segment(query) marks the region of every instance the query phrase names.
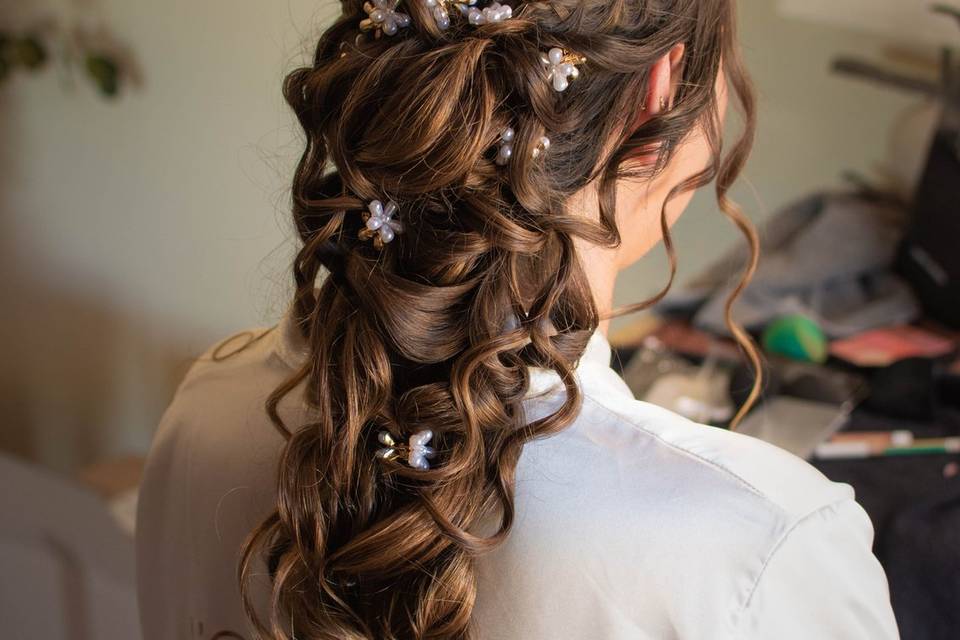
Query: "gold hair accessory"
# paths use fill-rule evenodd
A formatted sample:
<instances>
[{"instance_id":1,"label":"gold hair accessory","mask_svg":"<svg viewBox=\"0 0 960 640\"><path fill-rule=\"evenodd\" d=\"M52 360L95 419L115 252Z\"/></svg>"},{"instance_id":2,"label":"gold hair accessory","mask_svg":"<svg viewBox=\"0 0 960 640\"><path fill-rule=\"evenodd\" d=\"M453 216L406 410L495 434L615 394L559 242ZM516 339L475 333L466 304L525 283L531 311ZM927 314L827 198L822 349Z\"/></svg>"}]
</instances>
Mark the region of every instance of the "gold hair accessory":
<instances>
[{"instance_id":1,"label":"gold hair accessory","mask_svg":"<svg viewBox=\"0 0 960 640\"><path fill-rule=\"evenodd\" d=\"M376 451L376 457L382 460L395 460L405 456L408 465L412 468L427 471L430 467L428 460L436 456L436 451L428 445L433 436L432 430L426 429L417 432L410 436L406 444L398 443L388 431L379 431L377 440L384 446Z\"/></svg>"}]
</instances>

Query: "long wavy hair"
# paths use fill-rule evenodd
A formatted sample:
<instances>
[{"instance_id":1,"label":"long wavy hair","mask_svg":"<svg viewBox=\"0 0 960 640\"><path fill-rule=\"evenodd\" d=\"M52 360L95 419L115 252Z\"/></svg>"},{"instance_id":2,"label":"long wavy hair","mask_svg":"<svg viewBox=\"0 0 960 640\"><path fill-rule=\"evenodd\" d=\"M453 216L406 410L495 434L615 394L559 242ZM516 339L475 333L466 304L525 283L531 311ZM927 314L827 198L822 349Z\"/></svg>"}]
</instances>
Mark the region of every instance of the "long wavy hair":
<instances>
[{"instance_id":1,"label":"long wavy hair","mask_svg":"<svg viewBox=\"0 0 960 640\"><path fill-rule=\"evenodd\" d=\"M251 534L241 556L239 577L247 613L261 637L276 639L469 639L479 556L504 540L514 523L514 474L524 442L561 431L576 417L582 399L573 371L600 319L575 247L576 239L613 248L620 242L615 207L618 180L651 178L665 167L684 138L700 130L713 150L710 165L675 188L668 199L715 181L718 206L745 233L753 256L742 286L755 267L756 239L747 219L726 196L749 152L754 126L753 97L736 46L734 0L511 0L514 18L502 22L438 30L425 2L406 0L401 7L413 20L393 37L357 30L366 15L361 0L345 0L341 16L322 34L311 65L289 73L283 90L307 141L291 187L294 219L303 246L295 259L293 314L309 352L304 365L271 395L266 409L286 440L278 468L275 511ZM670 109L635 127L651 65L678 43L686 44L681 77ZM375 458L378 431L387 430L401 438L431 428L439 455L429 471ZM565 388L561 407L552 415L528 422L522 409L532 366L555 371ZM381 249L359 238L367 203L375 199L396 201L406 232ZM552 90L539 56L552 46L586 57L579 76L563 94ZM723 152L716 82L722 67L745 119L740 137ZM569 197L594 180L598 186L600 219L590 220L567 209ZM289 426L279 417L278 403L294 390L305 395L308 420ZM498 137L508 126L516 129L513 157L506 168L495 163ZM256 600L251 583L263 561L269 569L271 595L267 603ZM661 224L673 274L676 263L664 207ZM542 135L553 141L548 152L532 157ZM745 333L731 322L735 335L757 359Z\"/></svg>"}]
</instances>

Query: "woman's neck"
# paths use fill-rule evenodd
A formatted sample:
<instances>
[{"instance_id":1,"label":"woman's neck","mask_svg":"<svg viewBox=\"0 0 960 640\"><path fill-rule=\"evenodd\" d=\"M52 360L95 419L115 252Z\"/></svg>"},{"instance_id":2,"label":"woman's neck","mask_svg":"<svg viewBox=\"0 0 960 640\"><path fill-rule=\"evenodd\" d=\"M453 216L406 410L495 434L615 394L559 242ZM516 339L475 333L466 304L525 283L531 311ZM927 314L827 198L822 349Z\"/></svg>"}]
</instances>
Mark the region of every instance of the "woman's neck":
<instances>
[{"instance_id":1,"label":"woman's neck","mask_svg":"<svg viewBox=\"0 0 960 640\"><path fill-rule=\"evenodd\" d=\"M600 319L598 329L606 337L609 331L610 317L613 310L614 292L617 275L620 271L619 248L604 247L589 242L581 238L573 238L577 254L591 290ZM597 222L600 218L598 197L595 184L591 183L572 196L568 203L569 210Z\"/></svg>"},{"instance_id":2,"label":"woman's neck","mask_svg":"<svg viewBox=\"0 0 960 640\"><path fill-rule=\"evenodd\" d=\"M613 309L614 290L619 267L617 261L616 250L598 246L585 242L577 242L577 250L580 261L592 291L595 303L601 319L599 329L603 335L607 336L610 323L610 315Z\"/></svg>"},{"instance_id":3,"label":"woman's neck","mask_svg":"<svg viewBox=\"0 0 960 640\"><path fill-rule=\"evenodd\" d=\"M614 305L614 293L617 276L621 270L640 259L662 240L661 212L676 180L668 169L651 180L643 181L620 180L617 186L617 224L621 241L615 248L595 245L581 239L574 240L581 264L593 293L595 303L601 318L600 331L607 336ZM599 205L595 184L590 183L568 201L569 210L594 221L600 220ZM683 211L692 196L692 192L685 192L672 199L667 207L667 221L671 226Z\"/></svg>"}]
</instances>

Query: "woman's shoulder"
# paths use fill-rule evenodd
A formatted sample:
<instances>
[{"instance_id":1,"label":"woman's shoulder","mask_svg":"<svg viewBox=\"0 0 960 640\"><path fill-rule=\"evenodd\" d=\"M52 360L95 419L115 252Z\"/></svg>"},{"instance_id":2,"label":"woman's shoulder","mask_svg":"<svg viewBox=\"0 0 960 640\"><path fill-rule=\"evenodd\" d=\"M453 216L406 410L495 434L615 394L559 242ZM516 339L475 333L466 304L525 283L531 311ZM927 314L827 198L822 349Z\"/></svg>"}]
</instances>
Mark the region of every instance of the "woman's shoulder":
<instances>
[{"instance_id":1,"label":"woman's shoulder","mask_svg":"<svg viewBox=\"0 0 960 640\"><path fill-rule=\"evenodd\" d=\"M695 423L669 410L635 399L623 380L608 368L588 364L579 371L583 401L579 415L570 428L556 437L534 443L527 462L537 468L569 467L555 470L559 475L569 474L579 469L578 478L586 475L588 484L606 482L609 487L601 492L613 502L645 500L652 496L683 496L689 505L703 498L714 505L722 498L736 499L740 505L788 523L832 503L853 498L853 489L847 485L831 481L807 462L784 450L752 437L727 430ZM562 394L546 394L529 408L534 416L552 411L562 398ZM541 388L549 385L549 380L540 383Z\"/></svg>"},{"instance_id":2,"label":"woman's shoulder","mask_svg":"<svg viewBox=\"0 0 960 640\"><path fill-rule=\"evenodd\" d=\"M236 556L244 537L271 508L273 480L277 456L282 440L266 414L266 399L293 371L278 357L275 329L250 329L217 341L196 359L181 382L161 420L150 451L139 496L137 534L139 588L143 626L151 638L173 638L185 633L182 626L201 601L205 623L214 628L241 628L244 618L235 584Z\"/></svg>"},{"instance_id":3,"label":"woman's shoulder","mask_svg":"<svg viewBox=\"0 0 960 640\"><path fill-rule=\"evenodd\" d=\"M201 387L200 391L205 393L209 385L243 385L252 381L256 382L260 377L282 375L285 370L278 358L278 350L277 327L270 328L252 328L231 334L212 343L194 360L180 384L174 397L175 402L185 395L189 396L197 387Z\"/></svg>"},{"instance_id":4,"label":"woman's shoulder","mask_svg":"<svg viewBox=\"0 0 960 640\"><path fill-rule=\"evenodd\" d=\"M543 601L569 602L545 636L602 619L628 636L640 629L655 637L739 637L745 623L774 610L770 605L804 597L801 589L815 589L814 583L833 575L840 584L860 584L870 596L869 609L885 617L882 572L870 552L872 528L849 486L830 481L806 462L782 450L747 436L697 424L656 406L635 400L612 385L601 387L586 388L580 415L565 432L526 444L517 472L515 524L507 542L482 566L481 615L486 619L508 617L524 605L527 592L536 591ZM580 616L572 602L592 602L592 617Z\"/></svg>"},{"instance_id":5,"label":"woman's shoulder","mask_svg":"<svg viewBox=\"0 0 960 640\"><path fill-rule=\"evenodd\" d=\"M202 464L192 467L192 473L214 475L219 472L220 466L212 462L228 463L232 455L242 460L248 444L273 445L279 436L270 421L265 407L270 394L291 376L293 371L280 353L276 328L255 328L233 334L212 344L193 362L178 387L159 424L148 459L148 481L151 469L168 469L179 460L201 460Z\"/></svg>"},{"instance_id":6,"label":"woman's shoulder","mask_svg":"<svg viewBox=\"0 0 960 640\"><path fill-rule=\"evenodd\" d=\"M518 530L526 526L535 538L555 539L559 548L574 547L585 537L603 544L620 563L638 542L645 550L673 554L682 549L685 557L732 569L734 565L759 567L763 560L790 531L813 514L853 500L853 490L848 485L832 482L801 458L756 439L722 429L696 424L668 410L637 400L617 387L586 387L579 416L569 428L556 436L526 444L517 473Z\"/></svg>"},{"instance_id":7,"label":"woman's shoulder","mask_svg":"<svg viewBox=\"0 0 960 640\"><path fill-rule=\"evenodd\" d=\"M160 421L148 456L142 491L145 505L154 492L161 494L158 503L166 502L165 498L182 486L181 495L191 501L211 487L215 492L233 480L230 474L253 459L265 468L269 459L262 452L276 448L279 436L270 421L266 409L268 396L293 372L277 358L276 340L272 329L250 329L217 341L196 358L180 383Z\"/></svg>"},{"instance_id":8,"label":"woman's shoulder","mask_svg":"<svg viewBox=\"0 0 960 640\"><path fill-rule=\"evenodd\" d=\"M685 478L701 477L717 491L724 491L752 496L758 508L765 508L788 519L802 518L812 511L836 501L854 498L851 486L831 481L808 462L780 448L755 438L728 430L695 423L677 414L650 403L617 396L587 394L581 425L593 433L620 431L624 447L632 455L670 460L671 473L682 474Z\"/></svg>"}]
</instances>

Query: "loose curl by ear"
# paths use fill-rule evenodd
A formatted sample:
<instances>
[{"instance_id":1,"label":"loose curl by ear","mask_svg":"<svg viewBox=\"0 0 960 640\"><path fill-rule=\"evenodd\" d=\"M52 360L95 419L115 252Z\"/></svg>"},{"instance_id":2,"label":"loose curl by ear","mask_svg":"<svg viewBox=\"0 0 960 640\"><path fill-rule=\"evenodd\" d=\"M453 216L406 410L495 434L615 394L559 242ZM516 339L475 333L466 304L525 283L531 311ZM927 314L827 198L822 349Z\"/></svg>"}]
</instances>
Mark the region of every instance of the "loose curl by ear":
<instances>
[{"instance_id":1,"label":"loose curl by ear","mask_svg":"<svg viewBox=\"0 0 960 640\"><path fill-rule=\"evenodd\" d=\"M468 639L476 592L475 559L508 536L514 516L514 473L524 442L563 430L577 415L581 398L573 371L600 319L576 252L575 238L614 247L619 241L614 205L618 178L653 175L667 164L678 144L698 126L706 130L716 156L708 169L680 185L672 196L716 179L720 207L748 230L725 194L743 164L753 126L752 98L734 46L733 0L560 0L552 2L512 2L513 19L476 26L461 24L440 31L424 2L405 1L412 23L392 37L358 36L358 24L366 15L359 0L347 0L342 15L321 37L312 66L296 70L286 80L284 93L306 135L306 146L292 184L294 218L303 246L296 258L294 313L309 352L304 366L270 396L267 412L286 439L279 466L275 511L252 533L241 558L240 581L248 614L261 637L276 639ZM678 43L686 44L686 63L672 110L631 129L652 63ZM406 436L428 427L440 456L428 471L374 457L379 430ZM715 84L722 60L746 114L746 134L722 160ZM397 201L406 233L380 250L358 239L367 202L379 198ZM522 411L532 366L555 371L567 391L556 413L530 422ZM587 57L579 78L561 95L546 82L540 54L555 45ZM599 180L601 217L592 222L566 209L569 197L592 180ZM305 393L311 419L303 425L286 426L276 410L281 399L295 390ZM272 583L269 603L254 603L249 584L265 558ZM496 164L497 140L507 126L515 129L513 158L505 168ZM653 165L634 162L639 152L656 147L660 154ZM548 153L532 153L544 134L553 141ZM664 240L675 263L664 212Z\"/></svg>"}]
</instances>

